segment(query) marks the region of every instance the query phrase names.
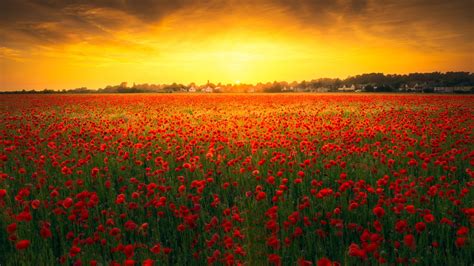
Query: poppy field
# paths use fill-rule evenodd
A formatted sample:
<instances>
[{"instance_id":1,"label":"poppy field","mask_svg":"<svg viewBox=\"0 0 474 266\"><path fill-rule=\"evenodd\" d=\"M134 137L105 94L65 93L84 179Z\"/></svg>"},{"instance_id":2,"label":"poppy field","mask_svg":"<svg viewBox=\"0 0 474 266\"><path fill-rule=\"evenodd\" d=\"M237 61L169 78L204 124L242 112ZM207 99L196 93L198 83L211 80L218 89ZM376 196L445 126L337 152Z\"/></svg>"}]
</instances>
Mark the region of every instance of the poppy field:
<instances>
[{"instance_id":1,"label":"poppy field","mask_svg":"<svg viewBox=\"0 0 474 266\"><path fill-rule=\"evenodd\" d=\"M385 265L411 264L422 265L472 265L474 261L473 227L474 223L474 97L447 95L293 94L141 95L1 95L0 102L0 265Z\"/></svg>"}]
</instances>

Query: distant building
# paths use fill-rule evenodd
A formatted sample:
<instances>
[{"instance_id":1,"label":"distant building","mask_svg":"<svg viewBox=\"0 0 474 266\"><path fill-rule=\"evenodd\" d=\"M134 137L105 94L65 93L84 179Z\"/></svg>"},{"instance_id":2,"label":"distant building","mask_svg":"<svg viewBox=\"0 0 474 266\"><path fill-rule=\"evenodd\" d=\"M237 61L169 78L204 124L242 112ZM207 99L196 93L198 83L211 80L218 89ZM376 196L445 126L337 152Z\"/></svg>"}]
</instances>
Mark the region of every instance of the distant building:
<instances>
[{"instance_id":1,"label":"distant building","mask_svg":"<svg viewBox=\"0 0 474 266\"><path fill-rule=\"evenodd\" d=\"M409 84L404 84L400 85L400 86L398 90L402 92L405 92L410 90L409 86L407 85Z\"/></svg>"},{"instance_id":2,"label":"distant building","mask_svg":"<svg viewBox=\"0 0 474 266\"><path fill-rule=\"evenodd\" d=\"M212 93L213 92L213 88L209 86L205 87L207 88L204 88L203 92L208 93Z\"/></svg>"},{"instance_id":3,"label":"distant building","mask_svg":"<svg viewBox=\"0 0 474 266\"><path fill-rule=\"evenodd\" d=\"M196 88L193 86L191 86L188 90L188 92L195 93L196 92Z\"/></svg>"},{"instance_id":4,"label":"distant building","mask_svg":"<svg viewBox=\"0 0 474 266\"><path fill-rule=\"evenodd\" d=\"M423 92L423 91L425 87L426 86L416 83L414 87L413 86L412 91L419 92Z\"/></svg>"},{"instance_id":5,"label":"distant building","mask_svg":"<svg viewBox=\"0 0 474 266\"><path fill-rule=\"evenodd\" d=\"M320 93L325 92L329 92L330 90L329 88L325 87L318 87L320 88L316 88L312 89L312 92L316 92Z\"/></svg>"},{"instance_id":6,"label":"distant building","mask_svg":"<svg viewBox=\"0 0 474 266\"><path fill-rule=\"evenodd\" d=\"M209 80L208 79L206 87L203 89L202 88L202 92L207 93L212 93L213 91L213 87L212 89L211 84Z\"/></svg>"},{"instance_id":7,"label":"distant building","mask_svg":"<svg viewBox=\"0 0 474 266\"><path fill-rule=\"evenodd\" d=\"M356 88L354 84L349 87L345 87L347 86L345 84L344 86L337 89L338 91L345 92L353 92L357 89Z\"/></svg>"},{"instance_id":8,"label":"distant building","mask_svg":"<svg viewBox=\"0 0 474 266\"><path fill-rule=\"evenodd\" d=\"M305 92L309 90L309 89L302 87L297 87L293 90L296 92Z\"/></svg>"},{"instance_id":9,"label":"distant building","mask_svg":"<svg viewBox=\"0 0 474 266\"><path fill-rule=\"evenodd\" d=\"M456 92L461 93L465 93L472 92L474 87L472 86L443 86L441 87L434 87L434 92L441 93L452 93Z\"/></svg>"}]
</instances>

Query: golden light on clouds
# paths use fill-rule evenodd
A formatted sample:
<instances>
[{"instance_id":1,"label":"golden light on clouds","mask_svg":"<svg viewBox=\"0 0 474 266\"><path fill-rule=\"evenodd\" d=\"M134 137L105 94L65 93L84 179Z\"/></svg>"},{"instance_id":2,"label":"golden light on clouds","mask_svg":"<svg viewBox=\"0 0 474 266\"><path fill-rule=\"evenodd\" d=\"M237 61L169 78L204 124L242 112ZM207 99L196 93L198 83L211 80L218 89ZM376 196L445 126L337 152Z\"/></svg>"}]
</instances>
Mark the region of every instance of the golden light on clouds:
<instances>
[{"instance_id":1,"label":"golden light on clouds","mask_svg":"<svg viewBox=\"0 0 474 266\"><path fill-rule=\"evenodd\" d=\"M473 45L472 22L465 10L473 4L469 1L455 1L447 4L441 1L387 1L383 4L377 1L189 1L97 1L22 1L2 1L3 18L0 34L7 37L0 41L0 89L60 89L84 86L95 88L124 81L142 83L203 83L208 80L225 83L251 83L278 80L308 80L321 77L342 77L367 72L399 73L433 71L474 70L472 49ZM24 13L32 9L36 10L36 14Z\"/></svg>"}]
</instances>

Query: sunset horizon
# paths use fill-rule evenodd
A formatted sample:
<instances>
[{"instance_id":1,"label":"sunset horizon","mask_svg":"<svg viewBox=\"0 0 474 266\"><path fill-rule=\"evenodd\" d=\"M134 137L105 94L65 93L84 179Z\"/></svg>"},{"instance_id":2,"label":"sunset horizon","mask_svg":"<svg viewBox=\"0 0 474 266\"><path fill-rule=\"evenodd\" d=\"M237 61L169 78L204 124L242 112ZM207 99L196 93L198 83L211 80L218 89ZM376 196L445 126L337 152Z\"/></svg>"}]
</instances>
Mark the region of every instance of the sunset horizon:
<instances>
[{"instance_id":1,"label":"sunset horizon","mask_svg":"<svg viewBox=\"0 0 474 266\"><path fill-rule=\"evenodd\" d=\"M169 83L205 83L208 79L215 83L251 83L279 81L299 81L325 77L342 78L364 73L402 74L416 72L474 71L472 47L474 43L473 22L469 15L472 5L472 1L462 0L449 2L437 1L389 1L385 2L358 0L325 1L317 0L287 1L283 0L239 1L204 1L192 0L170 1L79 1L7 0L0 3L0 33L3 37L0 41L0 90L45 89L61 90L80 87L99 88L123 82L164 84Z\"/></svg>"},{"instance_id":2,"label":"sunset horizon","mask_svg":"<svg viewBox=\"0 0 474 266\"><path fill-rule=\"evenodd\" d=\"M472 0L0 0L0 266L20 265L121 266L195 265L224 266L474 265L474 4Z\"/></svg>"}]
</instances>

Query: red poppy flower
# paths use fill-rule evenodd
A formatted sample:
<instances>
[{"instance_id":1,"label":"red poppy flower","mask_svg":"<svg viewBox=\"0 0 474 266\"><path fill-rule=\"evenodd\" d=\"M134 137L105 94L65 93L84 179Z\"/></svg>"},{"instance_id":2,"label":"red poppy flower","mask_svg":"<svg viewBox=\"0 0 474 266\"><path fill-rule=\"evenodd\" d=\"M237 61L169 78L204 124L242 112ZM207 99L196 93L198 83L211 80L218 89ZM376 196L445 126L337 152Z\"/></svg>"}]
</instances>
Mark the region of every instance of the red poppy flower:
<instances>
[{"instance_id":1,"label":"red poppy flower","mask_svg":"<svg viewBox=\"0 0 474 266\"><path fill-rule=\"evenodd\" d=\"M458 247L463 247L466 243L467 242L466 238L462 237L458 237L455 242L455 245Z\"/></svg>"},{"instance_id":2,"label":"red poppy flower","mask_svg":"<svg viewBox=\"0 0 474 266\"><path fill-rule=\"evenodd\" d=\"M404 244L408 247L412 249L416 248L415 247L415 238L412 234L408 234L404 236Z\"/></svg>"},{"instance_id":3,"label":"red poppy flower","mask_svg":"<svg viewBox=\"0 0 474 266\"><path fill-rule=\"evenodd\" d=\"M153 266L154 264L154 260L150 259L147 259L143 261L142 266Z\"/></svg>"},{"instance_id":4,"label":"red poppy flower","mask_svg":"<svg viewBox=\"0 0 474 266\"><path fill-rule=\"evenodd\" d=\"M153 246L150 250L151 252L155 254L159 254L161 250L161 248L160 244L157 244Z\"/></svg>"},{"instance_id":5,"label":"red poppy flower","mask_svg":"<svg viewBox=\"0 0 474 266\"><path fill-rule=\"evenodd\" d=\"M30 240L19 240L16 244L16 249L18 250L22 250L28 248L30 245Z\"/></svg>"},{"instance_id":6,"label":"red poppy flower","mask_svg":"<svg viewBox=\"0 0 474 266\"><path fill-rule=\"evenodd\" d=\"M469 231L469 228L464 226L463 226L459 228L456 233L457 235L462 236L466 235Z\"/></svg>"},{"instance_id":7,"label":"red poppy flower","mask_svg":"<svg viewBox=\"0 0 474 266\"><path fill-rule=\"evenodd\" d=\"M7 232L10 234L16 231L17 229L17 224L15 223L11 223L13 224L9 224L7 227Z\"/></svg>"},{"instance_id":8,"label":"red poppy flower","mask_svg":"<svg viewBox=\"0 0 474 266\"><path fill-rule=\"evenodd\" d=\"M0 189L0 200L4 198L5 197L7 193L6 189Z\"/></svg>"},{"instance_id":9,"label":"red poppy flower","mask_svg":"<svg viewBox=\"0 0 474 266\"><path fill-rule=\"evenodd\" d=\"M280 266L282 262L281 263L281 259L279 255L275 254L270 254L268 257L268 259L269 263L276 266Z\"/></svg>"},{"instance_id":10,"label":"red poppy flower","mask_svg":"<svg viewBox=\"0 0 474 266\"><path fill-rule=\"evenodd\" d=\"M373 213L378 217L380 218L380 217L384 216L385 212L385 211L382 207L378 206L373 209Z\"/></svg>"},{"instance_id":11,"label":"red poppy flower","mask_svg":"<svg viewBox=\"0 0 474 266\"><path fill-rule=\"evenodd\" d=\"M426 227L425 223L421 222L419 222L415 224L415 227L418 232L421 232L425 230L426 228Z\"/></svg>"},{"instance_id":12,"label":"red poppy flower","mask_svg":"<svg viewBox=\"0 0 474 266\"><path fill-rule=\"evenodd\" d=\"M423 216L425 217L424 218L425 222L430 223L434 221L435 219L433 215L431 214L427 214Z\"/></svg>"},{"instance_id":13,"label":"red poppy flower","mask_svg":"<svg viewBox=\"0 0 474 266\"><path fill-rule=\"evenodd\" d=\"M256 200L258 201L262 200L266 198L266 193L262 191L261 191L257 193L256 196Z\"/></svg>"},{"instance_id":14,"label":"red poppy flower","mask_svg":"<svg viewBox=\"0 0 474 266\"><path fill-rule=\"evenodd\" d=\"M64 199L62 205L63 207L67 209L71 207L73 203L73 199L68 197L69 198Z\"/></svg>"},{"instance_id":15,"label":"red poppy flower","mask_svg":"<svg viewBox=\"0 0 474 266\"><path fill-rule=\"evenodd\" d=\"M324 257L320 259L317 262L317 266L332 266L333 264L328 258Z\"/></svg>"}]
</instances>

